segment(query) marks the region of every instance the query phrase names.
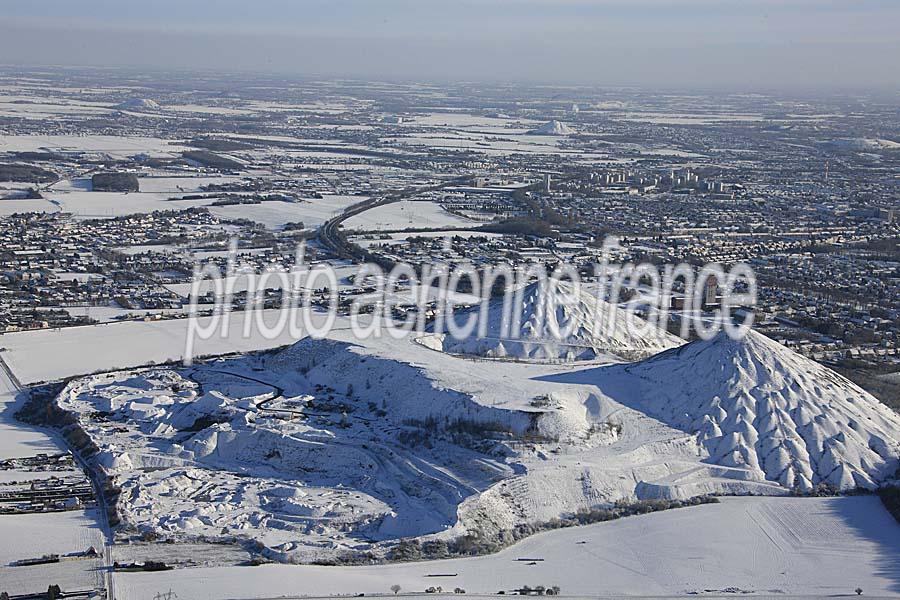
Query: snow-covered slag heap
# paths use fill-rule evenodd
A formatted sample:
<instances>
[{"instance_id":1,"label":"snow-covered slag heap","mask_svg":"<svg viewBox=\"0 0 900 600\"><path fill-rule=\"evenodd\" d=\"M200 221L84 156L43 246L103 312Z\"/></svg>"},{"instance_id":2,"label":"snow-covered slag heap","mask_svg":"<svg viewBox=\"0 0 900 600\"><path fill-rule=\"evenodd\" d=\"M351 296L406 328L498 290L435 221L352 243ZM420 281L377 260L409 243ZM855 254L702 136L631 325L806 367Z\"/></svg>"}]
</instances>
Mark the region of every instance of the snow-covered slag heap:
<instances>
[{"instance_id":1,"label":"snow-covered slag heap","mask_svg":"<svg viewBox=\"0 0 900 600\"><path fill-rule=\"evenodd\" d=\"M557 120L551 120L534 129L529 131L528 134L533 135L564 136L572 135L576 132L570 127L564 123Z\"/></svg>"},{"instance_id":2,"label":"snow-covered slag heap","mask_svg":"<svg viewBox=\"0 0 900 600\"><path fill-rule=\"evenodd\" d=\"M841 489L861 487L871 489L896 473L900 451L900 417L877 399L837 373L752 330L743 339L735 340L722 333L709 341L696 341L633 365L612 367L610 371L620 370L634 381L627 394L618 393L616 399L676 428L697 434L712 463L723 466L745 468L787 488L809 491L822 483Z\"/></svg>"},{"instance_id":3,"label":"snow-covered slag heap","mask_svg":"<svg viewBox=\"0 0 900 600\"><path fill-rule=\"evenodd\" d=\"M429 348L455 354L497 358L563 361L589 360L608 355L629 360L643 358L681 344L682 340L610 303L597 298L585 290L567 282L545 283L534 282L516 291L507 297L491 300L485 310L478 306L457 312L451 316L459 331L472 319L476 325L467 336L457 336L446 326L443 332L421 337L418 341Z\"/></svg>"}]
</instances>

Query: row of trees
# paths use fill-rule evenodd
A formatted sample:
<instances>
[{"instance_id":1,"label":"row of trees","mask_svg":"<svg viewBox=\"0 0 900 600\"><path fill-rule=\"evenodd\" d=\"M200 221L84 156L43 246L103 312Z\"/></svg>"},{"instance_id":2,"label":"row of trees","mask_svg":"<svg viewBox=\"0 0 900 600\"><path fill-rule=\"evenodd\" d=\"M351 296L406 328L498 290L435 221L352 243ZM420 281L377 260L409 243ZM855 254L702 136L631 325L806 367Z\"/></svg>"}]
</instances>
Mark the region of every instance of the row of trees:
<instances>
[{"instance_id":1,"label":"row of trees","mask_svg":"<svg viewBox=\"0 0 900 600\"><path fill-rule=\"evenodd\" d=\"M429 540L422 542L416 539L405 539L397 543L388 554L388 560L402 562L439 559L452 557L481 555L494 552L539 532L613 520L628 516L643 514L665 510L718 502L718 498L711 496L700 496L688 499L656 500L645 500L634 502L618 502L607 508L582 509L567 517L554 519L544 522L520 524L510 530L503 530L494 535L489 535L476 531L449 541L439 540Z\"/></svg>"},{"instance_id":2,"label":"row of trees","mask_svg":"<svg viewBox=\"0 0 900 600\"><path fill-rule=\"evenodd\" d=\"M47 600L58 600L62 596L62 592L60 586L54 584L49 586L46 595ZM10 600L9 592L4 591L0 593L0 600Z\"/></svg>"},{"instance_id":3,"label":"row of trees","mask_svg":"<svg viewBox=\"0 0 900 600\"><path fill-rule=\"evenodd\" d=\"M443 589L440 585L435 587L430 587L425 590L426 593L443 593ZM393 584L390 589L395 595L400 592L402 588L399 584ZM462 587L456 587L453 591L454 594L465 594L466 592Z\"/></svg>"},{"instance_id":4,"label":"row of trees","mask_svg":"<svg viewBox=\"0 0 900 600\"><path fill-rule=\"evenodd\" d=\"M890 486L886 486L879 489L878 494L882 502L887 509L895 518L900 523L900 487ZM897 476L900 477L900 470L898 470Z\"/></svg>"}]
</instances>

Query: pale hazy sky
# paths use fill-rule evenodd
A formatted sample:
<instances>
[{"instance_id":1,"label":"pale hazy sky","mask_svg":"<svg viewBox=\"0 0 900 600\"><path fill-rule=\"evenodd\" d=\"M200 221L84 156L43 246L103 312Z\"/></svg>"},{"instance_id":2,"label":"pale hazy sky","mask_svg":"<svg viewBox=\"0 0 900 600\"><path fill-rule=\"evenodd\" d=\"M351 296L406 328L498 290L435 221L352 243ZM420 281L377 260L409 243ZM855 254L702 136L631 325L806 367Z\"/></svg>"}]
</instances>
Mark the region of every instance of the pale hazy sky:
<instances>
[{"instance_id":1,"label":"pale hazy sky","mask_svg":"<svg viewBox=\"0 0 900 600\"><path fill-rule=\"evenodd\" d=\"M368 78L507 81L763 88L789 86L899 88L900 84L900 0L295 0L4 0L0 5L0 64L122 66L187 69L200 68Z\"/></svg>"}]
</instances>

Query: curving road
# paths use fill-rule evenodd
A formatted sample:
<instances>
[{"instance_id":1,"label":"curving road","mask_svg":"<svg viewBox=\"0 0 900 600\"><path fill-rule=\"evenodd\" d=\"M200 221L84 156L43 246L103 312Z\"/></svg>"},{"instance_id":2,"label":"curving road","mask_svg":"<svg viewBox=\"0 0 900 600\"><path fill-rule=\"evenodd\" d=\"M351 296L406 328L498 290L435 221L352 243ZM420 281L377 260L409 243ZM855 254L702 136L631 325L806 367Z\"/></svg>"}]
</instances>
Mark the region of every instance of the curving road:
<instances>
[{"instance_id":1,"label":"curving road","mask_svg":"<svg viewBox=\"0 0 900 600\"><path fill-rule=\"evenodd\" d=\"M408 187L397 191L389 192L379 197L374 197L348 207L340 214L324 223L317 232L317 238L324 247L341 258L358 259L362 258L362 252L360 248L347 242L340 234L339 227L343 221L371 209L393 203L424 193L441 189L453 185L457 185L471 179L467 176L453 178L445 182L428 186L414 187Z\"/></svg>"}]
</instances>

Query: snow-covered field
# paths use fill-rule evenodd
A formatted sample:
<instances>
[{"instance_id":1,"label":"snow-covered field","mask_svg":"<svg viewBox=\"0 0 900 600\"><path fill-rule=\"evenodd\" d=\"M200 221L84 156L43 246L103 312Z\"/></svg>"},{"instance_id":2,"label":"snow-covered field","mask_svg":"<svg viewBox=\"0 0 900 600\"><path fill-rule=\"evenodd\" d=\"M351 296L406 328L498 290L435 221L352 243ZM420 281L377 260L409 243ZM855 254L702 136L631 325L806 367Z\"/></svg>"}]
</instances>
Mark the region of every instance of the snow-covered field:
<instances>
[{"instance_id":1,"label":"snow-covered field","mask_svg":"<svg viewBox=\"0 0 900 600\"><path fill-rule=\"evenodd\" d=\"M47 200L43 202L49 207L47 211L52 212L58 210L71 213L78 218L112 218L131 214L170 210L179 210L208 205L211 200L168 200L173 195L169 193L141 192L124 193L116 192L100 192L79 190L67 191L52 191L45 193Z\"/></svg>"},{"instance_id":2,"label":"snow-covered field","mask_svg":"<svg viewBox=\"0 0 900 600\"><path fill-rule=\"evenodd\" d=\"M79 218L111 218L130 214L208 206L212 213L224 219L244 218L258 222L270 228L278 228L286 223L301 221L309 228L317 227L349 206L365 199L361 196L327 195L319 199L307 199L299 203L277 202L223 206L211 206L213 199L173 200L181 191L168 191L164 188L182 186L194 188L197 184L193 178L165 178L164 181L140 179L141 191L128 193L110 192L93 192L82 187L61 185L45 192L45 199L31 199L17 198L0 200L0 217L23 212L68 212ZM146 191L144 185L149 180L148 189L161 191Z\"/></svg>"},{"instance_id":3,"label":"snow-covered field","mask_svg":"<svg viewBox=\"0 0 900 600\"><path fill-rule=\"evenodd\" d=\"M338 214L345 208L364 199L360 196L338 195L327 195L323 198L309 199L297 203L281 202L224 206L211 206L215 199L172 200L181 193L197 192L200 184L225 180L221 178L179 177L144 178L140 179L141 191L128 193L91 191L84 180L59 182L43 192L44 199L33 199L14 197L0 199L0 217L26 212L71 213L77 218L91 219L98 218L112 218L125 215L201 207L209 207L212 213L224 219L248 219L261 223L269 228L276 229L287 223L301 221L309 228L314 228ZM24 189L30 186L19 186L13 189Z\"/></svg>"},{"instance_id":4,"label":"snow-covered field","mask_svg":"<svg viewBox=\"0 0 900 600\"><path fill-rule=\"evenodd\" d=\"M0 515L0 536L6 540L15 540L15 543L6 543L0 546L0 567L6 566L11 562L26 558L34 558L49 554L64 554L84 551L91 547L101 551L103 543L103 535L97 524L97 516L94 510L72 511L42 514ZM4 577L0 573L0 583Z\"/></svg>"},{"instance_id":5,"label":"snow-covered field","mask_svg":"<svg viewBox=\"0 0 900 600\"><path fill-rule=\"evenodd\" d=\"M115 158L126 158L138 154L147 154L153 156L173 156L189 148L175 141L150 137L89 135L19 135L0 137L0 151L43 151L100 153Z\"/></svg>"},{"instance_id":6,"label":"snow-covered field","mask_svg":"<svg viewBox=\"0 0 900 600\"><path fill-rule=\"evenodd\" d=\"M306 228L314 228L337 215L349 206L365 200L365 196L335 195L326 195L322 198L309 198L297 203L277 202L267 202L260 204L251 204L210 207L210 211L221 218L228 219L245 218L261 223L269 228L278 228L286 223L302 221Z\"/></svg>"},{"instance_id":7,"label":"snow-covered field","mask_svg":"<svg viewBox=\"0 0 900 600\"><path fill-rule=\"evenodd\" d=\"M163 174L139 178L139 184L141 192L168 193L172 195L183 193L192 193L200 192L201 186L212 184L223 184L241 180L236 176L190 176L168 175Z\"/></svg>"},{"instance_id":8,"label":"snow-covered field","mask_svg":"<svg viewBox=\"0 0 900 600\"><path fill-rule=\"evenodd\" d=\"M382 141L420 149L424 147L437 149L456 148L496 156L525 153L538 154L570 155L574 157L603 159L604 155L579 150L560 147L560 138L575 132L569 127L555 121L548 124L537 120L470 114L461 112L436 112L425 115L419 115L410 121L405 121L398 129L400 135L385 136ZM544 130L544 125L551 125Z\"/></svg>"},{"instance_id":9,"label":"snow-covered field","mask_svg":"<svg viewBox=\"0 0 900 600\"><path fill-rule=\"evenodd\" d=\"M49 329L5 334L0 338L0 344L8 350L3 355L10 367L24 384L47 381L104 370L133 367L153 362L179 360L183 357L188 328L186 318L153 322L136 321L67 328L56 330ZM209 340L197 342L197 354L210 355L257 350L280 346L295 341L288 332L271 340L255 334L245 340L241 334L245 313L235 313L231 320L228 336L223 340L218 334ZM265 318L276 321L278 311L265 311ZM200 319L201 325L207 321Z\"/></svg>"},{"instance_id":10,"label":"snow-covered field","mask_svg":"<svg viewBox=\"0 0 900 600\"><path fill-rule=\"evenodd\" d=\"M268 566L197 569L154 574L121 574L116 577L116 596L124 600L139 600L170 588L181 597L199 600L371 594L389 594L391 585L401 585L403 593L423 592L427 587L441 586L448 591L460 586L470 594L494 594L528 585L560 586L563 594L596 597L715 595L728 596L724 588L737 588L758 595L819 597L852 595L857 585L869 596L900 594L900 527L873 497L840 498L724 498L721 503L627 518L612 522L539 534L493 556L454 560L369 567Z\"/></svg>"},{"instance_id":11,"label":"snow-covered field","mask_svg":"<svg viewBox=\"0 0 900 600\"><path fill-rule=\"evenodd\" d=\"M432 202L410 201L402 201L377 207L354 216L344 221L343 226L345 230L375 231L382 230L398 230L410 228L432 228L469 227L480 224L458 216L446 211L438 204Z\"/></svg>"},{"instance_id":12,"label":"snow-covered field","mask_svg":"<svg viewBox=\"0 0 900 600\"><path fill-rule=\"evenodd\" d=\"M0 199L0 217L6 217L17 213L34 212L57 212L61 209L48 200L42 199L10 198Z\"/></svg>"},{"instance_id":13,"label":"snow-covered field","mask_svg":"<svg viewBox=\"0 0 900 600\"><path fill-rule=\"evenodd\" d=\"M47 100L38 97L2 95L0 99L0 116L5 117L32 119L55 119L65 116L93 116L102 115L110 112L109 107L100 103L88 102L59 101Z\"/></svg>"},{"instance_id":14,"label":"snow-covered field","mask_svg":"<svg viewBox=\"0 0 900 600\"><path fill-rule=\"evenodd\" d=\"M719 123L749 123L761 121L765 118L760 114L723 113L718 114L708 113L664 113L649 111L640 112L624 112L614 115L614 118L627 121L644 122L665 125L711 125Z\"/></svg>"},{"instance_id":15,"label":"snow-covered field","mask_svg":"<svg viewBox=\"0 0 900 600\"><path fill-rule=\"evenodd\" d=\"M79 559L62 561L56 564L13 567L0 567L0 588L11 595L45 593L51 582L58 585L66 592L89 591L103 588L104 573L102 561L98 559Z\"/></svg>"},{"instance_id":16,"label":"snow-covered field","mask_svg":"<svg viewBox=\"0 0 900 600\"><path fill-rule=\"evenodd\" d=\"M17 458L30 456L40 453L53 453L59 451L59 446L45 433L18 422L13 416L19 405L17 398L17 391L4 371L0 368L0 458ZM0 359L8 359L8 353L0 353Z\"/></svg>"}]
</instances>

